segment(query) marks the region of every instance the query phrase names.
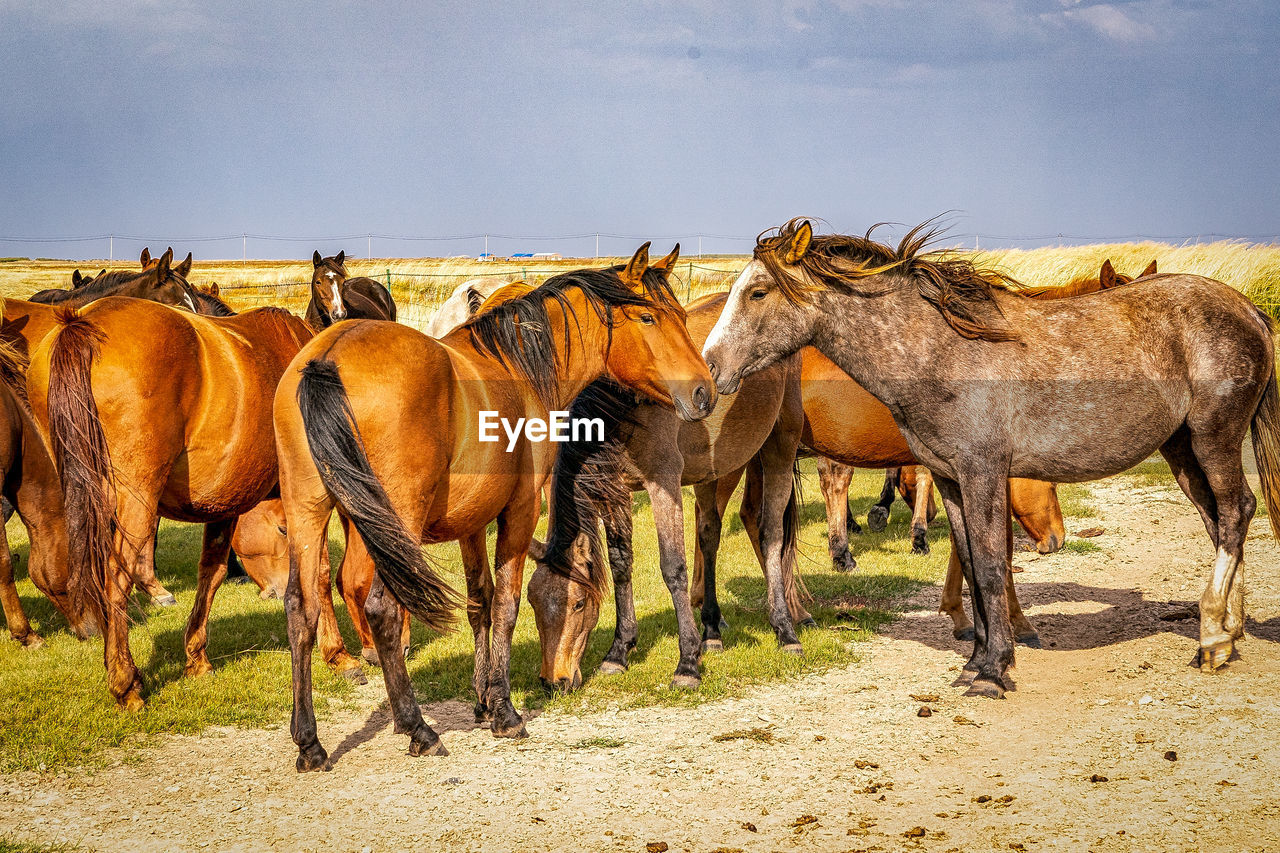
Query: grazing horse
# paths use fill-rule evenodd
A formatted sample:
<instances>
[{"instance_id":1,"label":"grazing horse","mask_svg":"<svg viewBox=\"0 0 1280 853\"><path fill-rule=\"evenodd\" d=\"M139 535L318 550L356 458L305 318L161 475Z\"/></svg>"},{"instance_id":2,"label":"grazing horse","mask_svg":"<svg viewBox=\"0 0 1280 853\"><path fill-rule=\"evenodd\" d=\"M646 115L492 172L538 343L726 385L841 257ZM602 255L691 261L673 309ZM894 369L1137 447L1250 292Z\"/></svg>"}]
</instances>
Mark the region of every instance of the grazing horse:
<instances>
[{"instance_id":1,"label":"grazing horse","mask_svg":"<svg viewBox=\"0 0 1280 853\"><path fill-rule=\"evenodd\" d=\"M915 457L934 471L974 606L975 645L959 682L969 683L969 695L1003 697L1015 650L1006 591L1008 476L1075 483L1117 474L1159 450L1204 522L1218 555L1200 603L1200 666L1206 672L1225 664L1244 632L1243 545L1257 503L1244 477L1241 448L1249 428L1274 535L1280 536L1280 409L1271 321L1244 296L1224 283L1193 275L1157 275L1133 284L1071 299L1031 300L1006 287L1007 279L956 257L922 252L933 233L926 225L914 228L895 249L862 236L814 236L809 222L792 220L770 235L762 235L703 351L721 392L732 392L745 376L807 345L814 345L890 409Z\"/></svg>"},{"instance_id":2,"label":"grazing horse","mask_svg":"<svg viewBox=\"0 0 1280 853\"><path fill-rule=\"evenodd\" d=\"M316 332L344 319L373 319L394 321L396 317L396 306L387 288L372 278L365 277L349 278L345 265L345 251L341 251L335 256L323 258L317 250L313 255L313 275L311 283L311 298L304 319Z\"/></svg>"},{"instance_id":3,"label":"grazing horse","mask_svg":"<svg viewBox=\"0 0 1280 853\"><path fill-rule=\"evenodd\" d=\"M30 544L28 574L35 585L67 619L74 632L82 638L97 632L97 627L69 599L67 571L67 538L60 482L47 446L29 412L26 399L26 361L11 345L0 343L0 479L5 499L15 507L29 536ZM42 645L42 640L31 627L23 611L14 580L14 568L4 529L0 524L0 601L10 635L25 647L34 648Z\"/></svg>"},{"instance_id":4,"label":"grazing horse","mask_svg":"<svg viewBox=\"0 0 1280 853\"><path fill-rule=\"evenodd\" d=\"M433 315L425 330L426 334L438 339L444 336L478 312L489 297L506 286L509 282L500 278L480 278L468 280L457 286Z\"/></svg>"},{"instance_id":5,"label":"grazing horse","mask_svg":"<svg viewBox=\"0 0 1280 853\"><path fill-rule=\"evenodd\" d=\"M299 749L298 771L325 768L329 759L317 737L309 678L321 584L327 566L325 540L329 515L335 507L353 523L377 573L366 604L397 730L410 735L410 755L441 752L439 737L423 720L398 649L403 605L433 628L448 623L456 597L423 556L418 543L460 540L468 588L467 614L475 639L476 719L489 719L495 736L524 736L524 722L510 701L509 659L525 560L539 512L538 493L552 466L555 445L540 441L536 424L494 442L490 425L499 419L509 425L560 410L592 382L606 375L695 419L708 415L714 402L707 371L685 328L685 314L666 283L676 252L649 270L646 243L625 266L556 275L529 293L477 316L439 341L398 323L342 322L320 334L294 358L275 395L275 420L291 565L286 601L294 680L293 738ZM488 523L497 519L496 580L490 573L485 536Z\"/></svg>"},{"instance_id":6,"label":"grazing horse","mask_svg":"<svg viewBox=\"0 0 1280 853\"><path fill-rule=\"evenodd\" d=\"M793 495L794 465L803 416L800 404L798 363L793 358L751 376L735 396L722 398L708 419L684 423L669 409L594 385L572 407L573 416L616 421L620 426L621 474L598 474L619 466L609 461L617 451L607 446L600 449L601 460L594 460L597 442L571 442L562 449L553 484L554 504L547 551L529 582L529 595L541 641L543 682L560 690L575 689L582 683L581 662L589 634L598 622L601 598L608 585L609 571L590 561L591 551L576 543L580 531L598 546L596 517L604 521L614 582L617 617L614 642L601 665L602 673L625 672L638 637L631 583L631 492L645 489L650 499L658 535L661 573L672 597L681 651L672 686L695 689L700 683L700 650L723 648L714 569L725 507L748 464L753 466L752 496L744 520L764 568L768 617L780 647L789 654L803 653L793 622L812 619L799 604L794 587L794 550L799 518ZM688 307L688 329L693 342L700 345L717 319L728 294L707 295ZM692 588L701 595L691 597L685 562L685 521L681 486L694 486L697 548ZM588 499L579 496L591 483L575 483L583 470L609 484L620 478L622 490ZM701 601L701 648L691 598Z\"/></svg>"},{"instance_id":7,"label":"grazing horse","mask_svg":"<svg viewBox=\"0 0 1280 853\"><path fill-rule=\"evenodd\" d=\"M225 318L199 316L146 301L108 297L78 310L62 310L56 331L35 351L27 377L33 415L48 432L62 479L67 518L70 583L74 603L94 615L103 629L108 689L122 707L133 710L143 707L141 678L130 653L125 602L138 566L153 554L157 516L205 524L196 600L186 629L186 675L199 675L212 669L206 653L208 612L223 575L237 517L257 506L278 484L270 401L283 370L313 332L300 320L282 309L264 308Z\"/></svg>"},{"instance_id":8,"label":"grazing horse","mask_svg":"<svg viewBox=\"0 0 1280 853\"><path fill-rule=\"evenodd\" d=\"M246 573L259 588L263 599L283 598L288 578L287 532L282 503L278 498L268 498L241 516L237 522L232 540L233 552L242 560Z\"/></svg>"}]
</instances>

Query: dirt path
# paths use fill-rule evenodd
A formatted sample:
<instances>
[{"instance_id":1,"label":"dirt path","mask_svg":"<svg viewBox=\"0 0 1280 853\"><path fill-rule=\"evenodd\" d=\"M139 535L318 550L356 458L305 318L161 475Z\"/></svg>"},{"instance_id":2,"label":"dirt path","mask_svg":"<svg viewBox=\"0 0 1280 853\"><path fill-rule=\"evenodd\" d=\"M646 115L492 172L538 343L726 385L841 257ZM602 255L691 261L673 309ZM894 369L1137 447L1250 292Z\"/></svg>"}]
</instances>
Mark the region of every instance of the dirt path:
<instances>
[{"instance_id":1,"label":"dirt path","mask_svg":"<svg viewBox=\"0 0 1280 853\"><path fill-rule=\"evenodd\" d=\"M89 775L0 776L0 834L75 842L105 850L561 850L641 850L660 841L674 851L825 849L840 850L1261 850L1280 846L1280 709L1280 555L1261 519L1248 542L1250 638L1228 670L1208 677L1188 665L1195 651L1196 620L1161 620L1196 602L1213 555L1197 515L1180 494L1162 486L1121 492L1122 479L1096 485L1102 553L1018 556L1021 599L1047 642L1045 650L1018 650L1017 689L1006 701L964 700L949 685L962 661L945 619L935 614L938 588L921 593L920 607L868 645L861 664L691 710L660 708L572 717L549 714L530 722L530 740L502 743L470 724L470 708L459 704L429 707L451 755L411 760L379 705L380 682L365 687L363 711L321 723L321 736L338 760L332 773L295 776L288 730L214 730L199 738L171 738L139 761ZM768 731L776 742L713 741L716 734L753 727ZM910 694L940 697L924 703Z\"/></svg>"}]
</instances>

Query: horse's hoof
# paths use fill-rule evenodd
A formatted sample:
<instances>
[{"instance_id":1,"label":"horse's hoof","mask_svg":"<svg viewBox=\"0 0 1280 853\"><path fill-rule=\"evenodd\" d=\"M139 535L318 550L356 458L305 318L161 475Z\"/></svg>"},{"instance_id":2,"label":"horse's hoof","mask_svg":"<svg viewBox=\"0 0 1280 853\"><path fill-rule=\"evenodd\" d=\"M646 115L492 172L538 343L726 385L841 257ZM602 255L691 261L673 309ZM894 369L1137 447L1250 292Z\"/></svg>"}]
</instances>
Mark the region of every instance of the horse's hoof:
<instances>
[{"instance_id":1,"label":"horse's hoof","mask_svg":"<svg viewBox=\"0 0 1280 853\"><path fill-rule=\"evenodd\" d=\"M522 716L516 711L509 701L505 700L494 710L491 731L495 737L512 738L523 738L528 736Z\"/></svg>"},{"instance_id":2,"label":"horse's hoof","mask_svg":"<svg viewBox=\"0 0 1280 853\"><path fill-rule=\"evenodd\" d=\"M1200 651L1200 668L1203 673L1210 673L1227 663L1233 651L1233 642L1229 639L1221 640L1202 645Z\"/></svg>"},{"instance_id":3,"label":"horse's hoof","mask_svg":"<svg viewBox=\"0 0 1280 853\"><path fill-rule=\"evenodd\" d=\"M327 771L331 769L327 752L317 743L309 748L300 748L296 764L297 772Z\"/></svg>"},{"instance_id":4,"label":"horse's hoof","mask_svg":"<svg viewBox=\"0 0 1280 853\"><path fill-rule=\"evenodd\" d=\"M163 607L174 607L178 604L176 597L171 593L167 593L152 600L154 604Z\"/></svg>"},{"instance_id":5,"label":"horse's hoof","mask_svg":"<svg viewBox=\"0 0 1280 853\"><path fill-rule=\"evenodd\" d=\"M847 517L846 530L849 534L857 535L862 533L862 528L851 513Z\"/></svg>"},{"instance_id":6,"label":"horse's hoof","mask_svg":"<svg viewBox=\"0 0 1280 853\"><path fill-rule=\"evenodd\" d=\"M184 677L189 678L195 678L209 673L213 671L213 667L209 661L206 659L188 662L184 668Z\"/></svg>"},{"instance_id":7,"label":"horse's hoof","mask_svg":"<svg viewBox=\"0 0 1280 853\"><path fill-rule=\"evenodd\" d=\"M492 714L488 707L478 703L474 707L474 719L476 723L492 722Z\"/></svg>"},{"instance_id":8,"label":"horse's hoof","mask_svg":"<svg viewBox=\"0 0 1280 853\"><path fill-rule=\"evenodd\" d=\"M430 727L424 725L419 727L418 731L411 737L408 752L410 756L446 756L448 752L438 736Z\"/></svg>"},{"instance_id":9,"label":"horse's hoof","mask_svg":"<svg viewBox=\"0 0 1280 853\"><path fill-rule=\"evenodd\" d=\"M679 690L690 690L699 689L701 680L699 676L677 674L672 677L671 688Z\"/></svg>"},{"instance_id":10,"label":"horse's hoof","mask_svg":"<svg viewBox=\"0 0 1280 853\"><path fill-rule=\"evenodd\" d=\"M601 675L619 675L624 673L628 670L626 666L613 661L605 660L600 664L599 671Z\"/></svg>"},{"instance_id":11,"label":"horse's hoof","mask_svg":"<svg viewBox=\"0 0 1280 853\"><path fill-rule=\"evenodd\" d=\"M36 632L29 632L27 635L18 640L25 649L33 650L38 649L44 646L44 641Z\"/></svg>"},{"instance_id":12,"label":"horse's hoof","mask_svg":"<svg viewBox=\"0 0 1280 853\"><path fill-rule=\"evenodd\" d=\"M977 676L977 670L972 670L964 669L951 684L952 687L968 687Z\"/></svg>"},{"instance_id":13,"label":"horse's hoof","mask_svg":"<svg viewBox=\"0 0 1280 853\"><path fill-rule=\"evenodd\" d=\"M964 642L973 642L975 639L975 633L974 628L972 626L965 628L953 630L953 636L956 640Z\"/></svg>"},{"instance_id":14,"label":"horse's hoof","mask_svg":"<svg viewBox=\"0 0 1280 853\"><path fill-rule=\"evenodd\" d=\"M361 656L365 662L374 667L380 668L380 658L375 648L363 648L361 654Z\"/></svg>"},{"instance_id":15,"label":"horse's hoof","mask_svg":"<svg viewBox=\"0 0 1280 853\"><path fill-rule=\"evenodd\" d=\"M1033 631L1032 632L1016 636L1015 639L1016 643L1034 649L1042 649L1043 647L1040 637L1037 632Z\"/></svg>"},{"instance_id":16,"label":"horse's hoof","mask_svg":"<svg viewBox=\"0 0 1280 853\"><path fill-rule=\"evenodd\" d=\"M500 726L495 723L491 728L492 734L496 737L502 738L519 739L528 737L527 730L522 719L517 725L507 726Z\"/></svg>"},{"instance_id":17,"label":"horse's hoof","mask_svg":"<svg viewBox=\"0 0 1280 853\"><path fill-rule=\"evenodd\" d=\"M367 677L364 671L360 666L356 665L339 671L339 673L343 678L355 685L364 685L368 683Z\"/></svg>"},{"instance_id":18,"label":"horse's hoof","mask_svg":"<svg viewBox=\"0 0 1280 853\"><path fill-rule=\"evenodd\" d=\"M798 642L786 643L780 646L780 650L785 654L797 656L803 656L804 654L803 646Z\"/></svg>"},{"instance_id":19,"label":"horse's hoof","mask_svg":"<svg viewBox=\"0 0 1280 853\"><path fill-rule=\"evenodd\" d=\"M913 538L912 552L914 555L925 556L930 555L930 547L927 541L922 537L918 539Z\"/></svg>"},{"instance_id":20,"label":"horse's hoof","mask_svg":"<svg viewBox=\"0 0 1280 853\"><path fill-rule=\"evenodd\" d=\"M857 568L857 563L855 559L846 550L844 553L832 557L832 561L833 569L838 572L845 573L853 571Z\"/></svg>"},{"instance_id":21,"label":"horse's hoof","mask_svg":"<svg viewBox=\"0 0 1280 853\"><path fill-rule=\"evenodd\" d=\"M995 699L1003 699L1005 696L1005 688L1001 685L991 680L981 677L975 677L969 687L963 695L967 697L975 697Z\"/></svg>"},{"instance_id":22,"label":"horse's hoof","mask_svg":"<svg viewBox=\"0 0 1280 853\"><path fill-rule=\"evenodd\" d=\"M718 653L724 651L724 645L722 639L707 639L702 642L702 653Z\"/></svg>"},{"instance_id":23,"label":"horse's hoof","mask_svg":"<svg viewBox=\"0 0 1280 853\"><path fill-rule=\"evenodd\" d=\"M816 621L811 615L797 622L797 627L802 628L817 628L817 623Z\"/></svg>"},{"instance_id":24,"label":"horse's hoof","mask_svg":"<svg viewBox=\"0 0 1280 853\"><path fill-rule=\"evenodd\" d=\"M867 522L869 529L873 532L883 532L887 526L889 516L889 512L886 508L879 506L874 506L869 510Z\"/></svg>"}]
</instances>

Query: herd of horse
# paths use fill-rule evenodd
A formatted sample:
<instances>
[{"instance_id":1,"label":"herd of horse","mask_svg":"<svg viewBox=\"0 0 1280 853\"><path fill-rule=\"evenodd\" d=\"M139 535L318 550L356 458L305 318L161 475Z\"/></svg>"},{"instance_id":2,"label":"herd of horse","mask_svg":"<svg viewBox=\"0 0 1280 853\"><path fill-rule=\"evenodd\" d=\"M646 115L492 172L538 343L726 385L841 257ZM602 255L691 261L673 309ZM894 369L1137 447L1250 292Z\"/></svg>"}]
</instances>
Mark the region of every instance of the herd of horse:
<instances>
[{"instance_id":1,"label":"herd of horse","mask_svg":"<svg viewBox=\"0 0 1280 853\"><path fill-rule=\"evenodd\" d=\"M1043 553L1061 548L1066 534L1054 484L1107 477L1161 451L1203 520L1218 553L1201 605L1200 665L1207 671L1225 664L1244 631L1242 545L1256 502L1244 479L1240 449L1250 428L1264 496L1280 536L1280 412L1270 320L1228 285L1191 275L1118 275L1107 261L1098 276L1032 291L961 256L928 251L929 227L914 228L895 249L870 236L819 235L798 219L760 237L751 260L729 290L681 304L669 284L680 248L652 263L645 243L626 264L560 273L537 285L477 280L455 289L425 334L397 322L393 297L378 281L348 276L344 255L315 256L306 318L270 306L236 314L213 287L190 284L192 259L142 253L140 270L72 276L72 287L4 301L0 340L0 463L4 496L30 533L29 575L81 638L102 633L108 691L125 711L144 706L144 682L129 650L127 604L135 584L159 604L177 603L155 576L156 525L161 517L205 525L195 599L185 632L186 676L212 670L206 651L211 607L234 548L264 595L283 597L293 669L293 734L300 771L327 768L329 759L317 736L311 685L313 651L337 672L362 680L364 662L381 667L397 732L408 735L411 755L445 751L415 700L406 665L410 615L443 629L463 605L474 637L475 716L498 736L523 737L525 722L511 700L510 655L528 557L536 564L527 587L541 645L540 679L552 690L580 687L584 652L612 581L616 635L599 671L624 672L638 636L632 589L632 493L647 491L658 535L660 570L672 598L680 645L672 685L697 688L702 654L724 647L715 565L727 502L745 479L741 516L766 581L765 612L783 653L803 653L798 627L813 623L797 568L797 458L817 455L834 568L852 572L848 491L852 467L887 469L884 490L867 523L882 530L897 492L913 507L913 550L925 552L936 484L951 524L951 556L941 607L974 650L957 682L971 695L1003 697L1016 643L1040 644L1017 601L1011 568L1014 518ZM523 433L509 445L480 440L479 413L531 419L559 411L605 423L605 439L545 442ZM0 597L11 636L28 647L41 643L22 612L8 546L0 541ZM455 540L462 550L466 596L452 590L421 545ZM349 653L339 632L331 588L336 583L361 641L360 658ZM696 535L692 579L685 559L683 486L693 487ZM347 544L336 576L329 562L328 527L336 509ZM548 490L547 541L533 538ZM971 588L972 622L962 607L962 584ZM492 565L485 531L497 522Z\"/></svg>"}]
</instances>

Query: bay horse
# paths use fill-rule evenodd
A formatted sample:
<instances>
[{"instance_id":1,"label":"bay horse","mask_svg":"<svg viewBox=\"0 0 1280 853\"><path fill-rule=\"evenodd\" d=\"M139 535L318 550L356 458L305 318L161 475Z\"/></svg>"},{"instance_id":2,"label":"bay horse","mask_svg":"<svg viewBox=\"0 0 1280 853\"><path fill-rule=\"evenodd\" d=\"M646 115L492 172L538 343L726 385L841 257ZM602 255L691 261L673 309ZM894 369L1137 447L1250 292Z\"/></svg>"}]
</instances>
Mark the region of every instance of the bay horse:
<instances>
[{"instance_id":1,"label":"bay horse","mask_svg":"<svg viewBox=\"0 0 1280 853\"><path fill-rule=\"evenodd\" d=\"M974 606L975 646L958 682L968 684L968 695L1003 698L1015 653L1006 586L1008 476L1063 482L1087 481L1120 473L1159 450L1203 520L1218 554L1200 604L1200 666L1209 672L1225 664L1244 631L1242 546L1257 503L1244 477L1241 448L1249 428L1273 533L1280 535L1280 409L1271 321L1244 296L1224 283L1193 275L1159 275L1090 295L1054 300L1029 299L1008 288L1007 276L977 268L964 258L922 251L936 233L926 224L911 230L895 250L866 236L814 235L809 221L793 220L758 239L751 261L732 287L730 299L704 350L719 391L732 392L745 376L807 345L814 345L890 409L916 459L929 466L941 491Z\"/></svg>"},{"instance_id":2,"label":"bay horse","mask_svg":"<svg viewBox=\"0 0 1280 853\"><path fill-rule=\"evenodd\" d=\"M105 296L125 296L149 300L186 308L196 313L194 290L185 280L193 262L190 253L181 264L172 265L173 250L169 248L161 257L151 259L144 249L145 260L141 270L104 272L91 280L71 289L46 289L33 294L28 301L41 304L80 307Z\"/></svg>"},{"instance_id":3,"label":"bay horse","mask_svg":"<svg viewBox=\"0 0 1280 853\"><path fill-rule=\"evenodd\" d=\"M335 256L323 258L318 250L313 253L313 275L311 283L311 298L304 319L316 332L344 319L374 319L395 321L396 317L396 306L387 288L372 278L364 277L349 278L345 265L345 251L341 251Z\"/></svg>"},{"instance_id":4,"label":"bay horse","mask_svg":"<svg viewBox=\"0 0 1280 853\"><path fill-rule=\"evenodd\" d=\"M136 572L153 554L157 516L205 524L196 600L185 633L186 675L195 676L212 670L206 651L209 608L223 576L236 519L271 494L278 481L269 403L282 372L312 332L300 319L278 308L261 308L231 317L204 317L143 300L107 297L78 310L64 309L57 317L58 328L36 349L27 377L34 419L47 430L61 477L67 519L70 585L74 605L94 616L103 629L108 691L124 709L142 708L142 680L129 650L125 603Z\"/></svg>"},{"instance_id":5,"label":"bay horse","mask_svg":"<svg viewBox=\"0 0 1280 853\"><path fill-rule=\"evenodd\" d=\"M617 422L619 450L591 441L566 443L556 464L548 544L529 583L529 596L541 642L541 679L553 689L574 690L582 683L581 664L589 635L598 622L601 602L612 571L617 615L614 641L600 666L603 674L625 672L638 635L632 589L631 492L644 489L649 495L658 537L661 572L672 598L677 623L680 652L672 686L697 688L701 651L723 649L715 572L724 508L748 465L753 465L754 482L743 518L767 579L766 608L780 648L788 654L803 653L794 623L813 620L799 603L794 582L794 552L799 520L793 490L794 466L802 421L798 363L792 358L752 375L734 396L722 398L709 418L695 422L681 421L674 412L616 389L594 384L575 401L570 416ZM689 337L700 346L718 317L728 294L705 295L687 307ZM697 546L691 596L685 561L685 526L682 486L694 486ZM603 566L579 540L580 534L598 545L597 518L604 521L610 566ZM621 486L597 496L584 478ZM701 605L701 644L692 609L695 597Z\"/></svg>"},{"instance_id":6,"label":"bay horse","mask_svg":"<svg viewBox=\"0 0 1280 853\"><path fill-rule=\"evenodd\" d=\"M29 536L28 574L35 586L51 600L55 607L67 620L75 634L83 639L97 632L97 626L72 604L68 588L67 564L67 538L61 489L58 473L46 444L29 412L27 403L25 358L10 345L0 342L0 482L5 499L15 508ZM25 647L36 648L44 643L26 618L14 580L14 567L4 527L0 524L0 602L10 635Z\"/></svg>"},{"instance_id":7,"label":"bay horse","mask_svg":"<svg viewBox=\"0 0 1280 853\"><path fill-rule=\"evenodd\" d=\"M512 422L562 409L593 381L607 375L695 420L708 415L714 402L709 375L686 330L684 313L666 281L678 252L649 268L647 243L623 266L559 274L534 290L475 317L439 341L401 324L362 321L337 324L321 333L298 354L281 381L275 397L275 424L291 563L286 605L293 666L294 708L291 727L299 772L325 768L329 758L317 738L309 677L319 604L316 597L327 565L326 529L334 506L352 522L377 572L364 608L373 631L397 731L410 735L410 755L443 752L438 736L422 719L398 645L404 605L430 627L447 626L457 597L423 556L418 543L460 540L468 589L467 614L475 640L476 719L489 720L495 736L523 737L525 724L510 700L509 659L525 560L539 512L538 493L552 466L555 446L518 431L511 443L483 440L481 412ZM496 582L489 569L485 530L497 519Z\"/></svg>"}]
</instances>

